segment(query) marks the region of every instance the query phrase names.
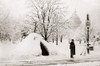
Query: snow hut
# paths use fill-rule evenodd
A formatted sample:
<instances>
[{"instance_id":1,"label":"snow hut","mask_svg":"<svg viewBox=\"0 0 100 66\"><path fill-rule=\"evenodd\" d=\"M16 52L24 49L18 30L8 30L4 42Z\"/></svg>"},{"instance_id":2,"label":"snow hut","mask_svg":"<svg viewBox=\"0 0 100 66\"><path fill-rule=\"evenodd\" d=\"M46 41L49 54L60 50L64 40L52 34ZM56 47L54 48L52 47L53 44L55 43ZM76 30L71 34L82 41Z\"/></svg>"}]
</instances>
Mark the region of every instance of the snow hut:
<instances>
[{"instance_id":1,"label":"snow hut","mask_svg":"<svg viewBox=\"0 0 100 66\"><path fill-rule=\"evenodd\" d=\"M45 55L45 56L49 55L49 54L48 50L46 46L48 46L42 41L44 41L42 37L38 34L34 33L29 34L25 39L24 38L20 44L20 46L18 50L20 51L18 52L25 54L23 55L27 54L25 55L31 55L31 54L36 56L39 55ZM46 41L45 40L45 42L46 42Z\"/></svg>"}]
</instances>

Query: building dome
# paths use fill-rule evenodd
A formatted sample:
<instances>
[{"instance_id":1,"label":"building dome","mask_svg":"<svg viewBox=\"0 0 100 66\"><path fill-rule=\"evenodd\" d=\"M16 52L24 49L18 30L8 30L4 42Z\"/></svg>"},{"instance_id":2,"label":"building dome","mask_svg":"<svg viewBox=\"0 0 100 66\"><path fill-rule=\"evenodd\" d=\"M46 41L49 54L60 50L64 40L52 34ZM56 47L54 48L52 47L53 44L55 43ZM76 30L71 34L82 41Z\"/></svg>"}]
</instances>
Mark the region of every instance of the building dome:
<instances>
[{"instance_id":1,"label":"building dome","mask_svg":"<svg viewBox=\"0 0 100 66\"><path fill-rule=\"evenodd\" d=\"M74 29L80 26L81 22L81 21L78 15L77 16L76 10L72 15L72 16L69 20L69 26Z\"/></svg>"}]
</instances>

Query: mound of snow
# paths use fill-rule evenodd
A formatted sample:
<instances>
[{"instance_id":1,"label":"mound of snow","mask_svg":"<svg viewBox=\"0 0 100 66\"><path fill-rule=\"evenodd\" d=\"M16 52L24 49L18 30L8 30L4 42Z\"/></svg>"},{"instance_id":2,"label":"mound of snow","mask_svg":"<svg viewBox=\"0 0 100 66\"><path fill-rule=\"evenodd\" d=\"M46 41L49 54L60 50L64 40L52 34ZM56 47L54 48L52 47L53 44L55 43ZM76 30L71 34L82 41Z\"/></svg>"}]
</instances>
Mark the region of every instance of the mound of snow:
<instances>
[{"instance_id":1,"label":"mound of snow","mask_svg":"<svg viewBox=\"0 0 100 66\"><path fill-rule=\"evenodd\" d=\"M15 45L11 44L1 44L0 47L0 59L3 58L9 58L7 57L11 56L13 49L14 51Z\"/></svg>"},{"instance_id":2,"label":"mound of snow","mask_svg":"<svg viewBox=\"0 0 100 66\"><path fill-rule=\"evenodd\" d=\"M69 53L70 55L69 51L70 53L69 47L69 43L68 45L66 41L66 43L64 42L65 43L60 43L57 45L54 43L49 43L44 40L41 40L42 43L46 46L48 50L50 55L57 55L61 56L61 55L70 57L68 56L70 56Z\"/></svg>"},{"instance_id":3,"label":"mound of snow","mask_svg":"<svg viewBox=\"0 0 100 66\"><path fill-rule=\"evenodd\" d=\"M34 56L41 55L40 41L44 39L40 36L41 35L34 33L29 34L25 39L23 39L21 43L17 44L1 44L0 47L0 58L11 58L24 57L24 58L27 57Z\"/></svg>"},{"instance_id":4,"label":"mound of snow","mask_svg":"<svg viewBox=\"0 0 100 66\"><path fill-rule=\"evenodd\" d=\"M33 56L38 56L42 55L42 51L40 46L40 42L42 42L42 43L46 48L49 53L49 55L61 55L70 57L70 52L69 45L68 41L64 41L63 43L59 43L57 46L55 43L49 43L44 40L41 36L41 35L34 33L32 33L30 34L18 44L11 44L13 43L9 44L0 44L0 58L5 58L3 57L7 58L7 57L11 59L12 58L27 58L25 59L29 58L33 58ZM75 50L79 51L79 49L77 49ZM81 46L77 47L79 48Z\"/></svg>"},{"instance_id":5,"label":"mound of snow","mask_svg":"<svg viewBox=\"0 0 100 66\"><path fill-rule=\"evenodd\" d=\"M41 35L34 33L30 33L32 34L29 34L26 38L22 40L22 42L17 45L15 50L13 52L15 57L16 56L36 56L41 55L40 41L44 39L40 36Z\"/></svg>"},{"instance_id":6,"label":"mound of snow","mask_svg":"<svg viewBox=\"0 0 100 66\"><path fill-rule=\"evenodd\" d=\"M44 40L40 35L35 33L32 33L30 34L18 44L4 44L3 46L3 43L1 47L0 48L0 54L2 54L2 56L0 56L0 58L4 58L17 59L22 59L20 58L24 59L31 58L34 56L38 56L42 55L42 51L40 46L40 42L42 42L42 43L46 48L49 53L49 55L60 55L66 53L64 49L65 46L61 47L63 46L58 46L52 43L49 43Z\"/></svg>"},{"instance_id":7,"label":"mound of snow","mask_svg":"<svg viewBox=\"0 0 100 66\"><path fill-rule=\"evenodd\" d=\"M40 35L35 33L32 33L30 34L18 44L1 44L0 49L0 54L3 54L1 55L0 56L0 58L11 58L9 59L13 58L14 59L19 58L23 58L21 59L25 58L23 59L28 58L32 58L34 56L38 56L42 55L42 51L40 46L40 42L42 42L42 43L46 48L49 53L49 55L63 55L70 54L66 51L70 51L66 49L68 49L68 46L64 44L54 45L56 44L46 42Z\"/></svg>"}]
</instances>

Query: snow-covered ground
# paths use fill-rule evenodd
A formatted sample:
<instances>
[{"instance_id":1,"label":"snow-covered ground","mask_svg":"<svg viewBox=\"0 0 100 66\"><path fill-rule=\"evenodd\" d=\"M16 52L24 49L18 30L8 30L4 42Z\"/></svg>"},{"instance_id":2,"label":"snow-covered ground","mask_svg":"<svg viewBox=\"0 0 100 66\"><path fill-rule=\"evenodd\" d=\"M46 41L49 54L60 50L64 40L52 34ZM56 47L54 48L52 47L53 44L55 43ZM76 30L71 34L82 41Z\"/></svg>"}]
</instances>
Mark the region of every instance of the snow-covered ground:
<instances>
[{"instance_id":1,"label":"snow-covered ground","mask_svg":"<svg viewBox=\"0 0 100 66\"><path fill-rule=\"evenodd\" d=\"M49 66L100 66L100 62L84 62L86 63L81 63L69 64L63 64L51 65L46 65Z\"/></svg>"},{"instance_id":2,"label":"snow-covered ground","mask_svg":"<svg viewBox=\"0 0 100 66\"><path fill-rule=\"evenodd\" d=\"M55 43L49 43L44 40L43 39L39 34L33 33L31 34L24 39L23 40L23 41L17 44L12 44L11 42L7 43L9 42L5 43L2 44L1 42L0 47L0 59L25 59L30 58L36 56L41 56L41 52L40 43L41 42L46 46L48 51L49 51L50 56L53 55L59 55L68 56L69 58L69 44L67 43L61 43L58 45L53 44Z\"/></svg>"},{"instance_id":3,"label":"snow-covered ground","mask_svg":"<svg viewBox=\"0 0 100 66\"><path fill-rule=\"evenodd\" d=\"M17 60L17 61L21 60L19 61L41 61L46 60L50 61L49 60L53 61L60 60L64 60L64 59L66 60L71 59L70 56L69 42L67 40L63 40L63 41L61 44L60 41L58 45L54 44L56 43L50 43L52 42L49 43L43 40L43 39L40 35L33 33L31 34L24 39L23 40L21 43L14 44L11 42L3 42L5 43L0 42L0 63L7 61L7 62L10 61L12 62L13 60L13 62ZM100 44L95 44L94 46L94 50L89 52L91 53L90 54L80 55L84 50L86 46L86 44L82 42L82 44L78 44L80 43L77 41L75 41L76 51L76 55L74 56L74 60L77 59L75 60L79 59L80 60L93 58L98 59L100 60ZM71 64L67 64L67 66L71 66L75 65L77 66L81 65L88 66L100 66L100 62L97 62L97 59L96 62L89 62L79 63ZM50 54L49 56L42 56L41 51L40 45L40 41L46 46ZM66 66L66 64L57 64L54 66Z\"/></svg>"}]
</instances>

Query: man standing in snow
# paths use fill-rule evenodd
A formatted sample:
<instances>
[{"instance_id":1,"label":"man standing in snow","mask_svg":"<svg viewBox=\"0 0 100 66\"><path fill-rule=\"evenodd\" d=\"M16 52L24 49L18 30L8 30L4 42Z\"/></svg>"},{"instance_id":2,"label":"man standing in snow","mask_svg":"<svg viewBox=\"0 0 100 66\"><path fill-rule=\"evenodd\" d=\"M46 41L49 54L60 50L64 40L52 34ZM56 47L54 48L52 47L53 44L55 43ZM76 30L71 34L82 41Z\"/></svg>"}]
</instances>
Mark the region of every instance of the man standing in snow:
<instances>
[{"instance_id":1,"label":"man standing in snow","mask_svg":"<svg viewBox=\"0 0 100 66\"><path fill-rule=\"evenodd\" d=\"M75 45L74 40L73 38L70 44L70 56L72 59L74 54L75 56Z\"/></svg>"}]
</instances>

